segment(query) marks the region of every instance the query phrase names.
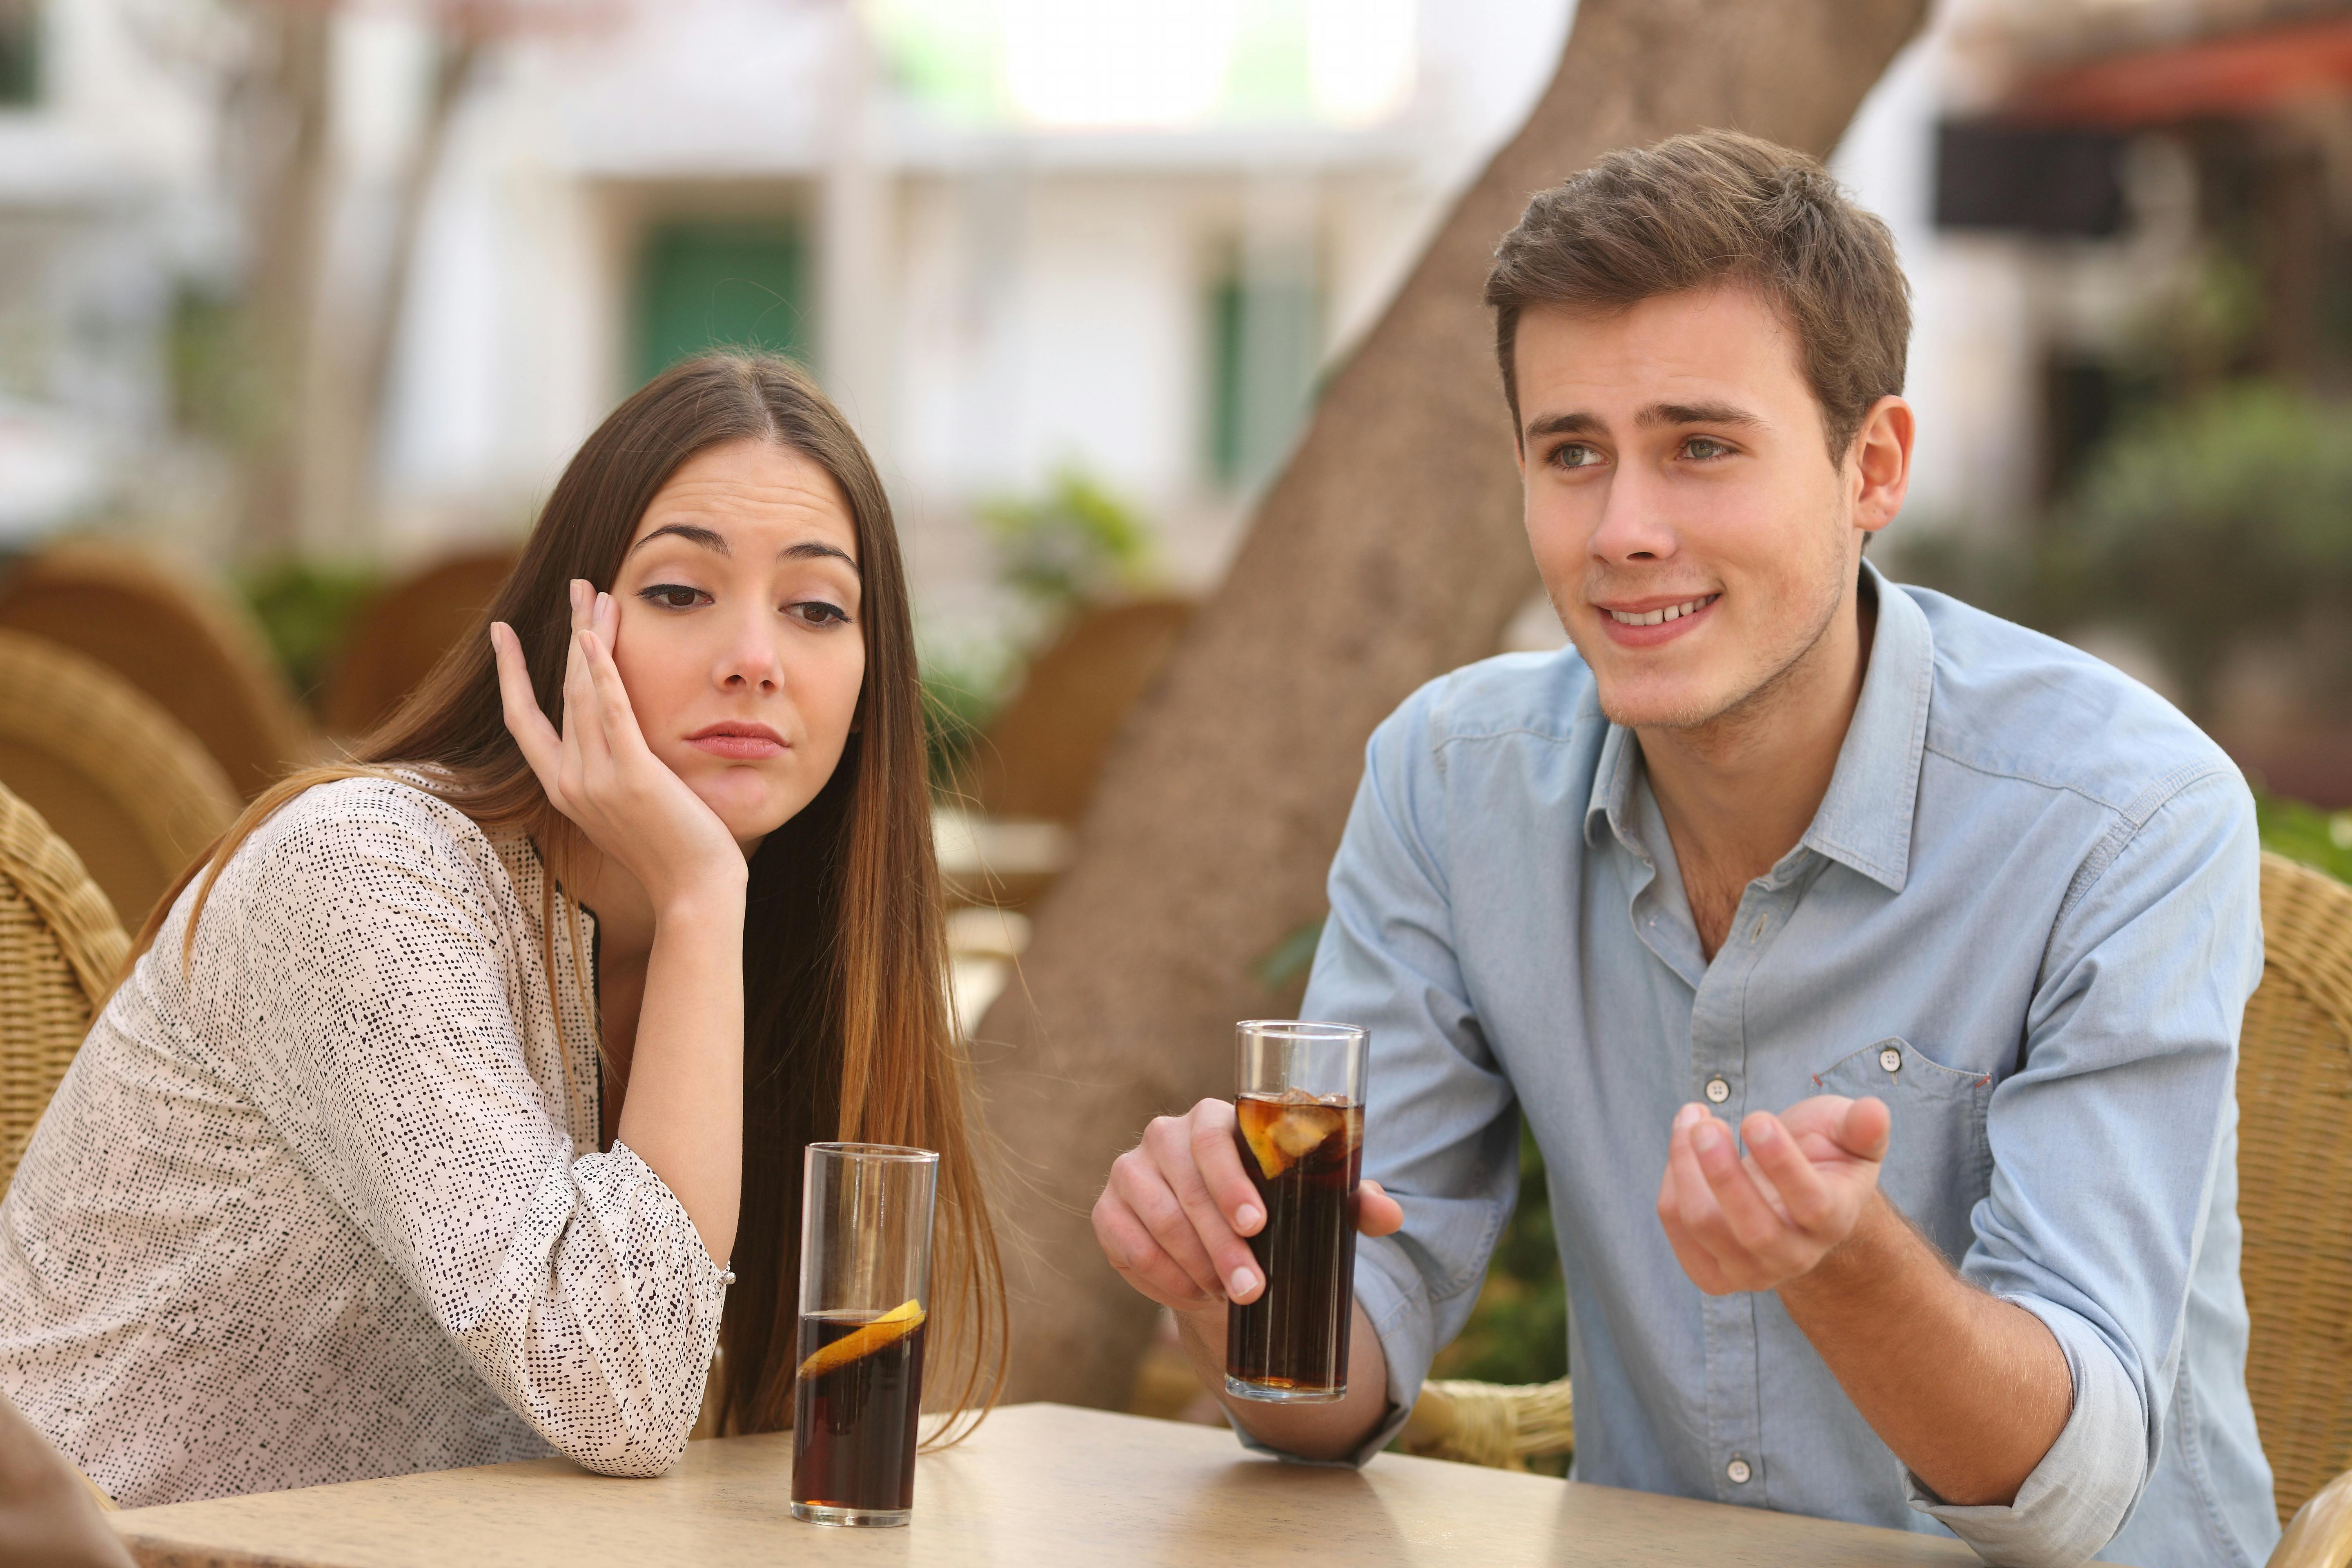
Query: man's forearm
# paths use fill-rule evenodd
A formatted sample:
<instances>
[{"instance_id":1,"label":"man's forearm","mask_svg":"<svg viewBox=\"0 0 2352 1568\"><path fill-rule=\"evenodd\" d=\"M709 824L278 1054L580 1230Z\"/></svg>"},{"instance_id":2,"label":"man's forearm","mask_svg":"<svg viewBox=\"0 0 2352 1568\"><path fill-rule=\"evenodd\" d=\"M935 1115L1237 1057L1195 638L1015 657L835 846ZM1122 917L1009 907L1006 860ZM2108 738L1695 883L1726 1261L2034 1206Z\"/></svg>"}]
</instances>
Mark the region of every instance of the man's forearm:
<instances>
[{"instance_id":1,"label":"man's forearm","mask_svg":"<svg viewBox=\"0 0 2352 1568\"><path fill-rule=\"evenodd\" d=\"M2042 1320L1969 1284L1879 1194L1864 1208L1853 1234L1809 1273L1780 1287L1777 1293L1864 1418L1915 1475L1947 1503L2008 1505L2062 1431L2073 1408L2074 1383L2063 1351Z\"/></svg>"},{"instance_id":2,"label":"man's forearm","mask_svg":"<svg viewBox=\"0 0 2352 1568\"><path fill-rule=\"evenodd\" d=\"M1178 1315L1181 1342L1203 1386L1216 1395L1239 1426L1270 1447L1307 1458L1334 1459L1349 1456L1369 1438L1389 1411L1385 1354L1361 1303L1353 1304L1346 1398L1328 1404L1283 1404L1238 1399L1224 1394L1225 1306L1214 1304Z\"/></svg>"}]
</instances>

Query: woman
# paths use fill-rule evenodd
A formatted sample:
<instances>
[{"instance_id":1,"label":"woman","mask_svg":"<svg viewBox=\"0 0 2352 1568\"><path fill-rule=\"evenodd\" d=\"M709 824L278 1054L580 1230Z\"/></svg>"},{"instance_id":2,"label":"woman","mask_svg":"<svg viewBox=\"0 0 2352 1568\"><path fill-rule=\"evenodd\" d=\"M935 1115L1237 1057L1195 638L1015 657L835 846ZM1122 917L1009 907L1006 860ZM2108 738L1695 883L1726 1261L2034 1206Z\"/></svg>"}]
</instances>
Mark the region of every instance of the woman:
<instances>
[{"instance_id":1,"label":"woman","mask_svg":"<svg viewBox=\"0 0 2352 1568\"><path fill-rule=\"evenodd\" d=\"M802 1148L835 1137L925 1145L942 1153L935 1316L951 1351L933 1385L960 1411L985 1405L1001 1336L1003 1289L966 1124L967 1070L949 1028L917 673L903 574L887 497L857 437L802 373L776 359L711 356L679 365L621 405L568 466L489 619L346 764L297 774L258 799L149 921L139 955L58 1091L0 1207L0 1390L115 1498L133 1506L562 1452L597 1471L651 1476L677 1458L707 1393L719 1430L775 1430L790 1421Z\"/></svg>"}]
</instances>

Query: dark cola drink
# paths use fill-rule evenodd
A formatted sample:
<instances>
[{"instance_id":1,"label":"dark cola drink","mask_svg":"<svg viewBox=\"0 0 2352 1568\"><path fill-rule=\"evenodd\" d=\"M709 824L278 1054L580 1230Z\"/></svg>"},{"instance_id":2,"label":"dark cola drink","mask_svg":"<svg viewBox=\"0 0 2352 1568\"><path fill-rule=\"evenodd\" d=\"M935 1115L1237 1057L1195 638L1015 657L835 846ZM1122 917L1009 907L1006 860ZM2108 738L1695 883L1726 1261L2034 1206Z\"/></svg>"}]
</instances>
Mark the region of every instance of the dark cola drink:
<instances>
[{"instance_id":1,"label":"dark cola drink","mask_svg":"<svg viewBox=\"0 0 2352 1568\"><path fill-rule=\"evenodd\" d=\"M804 1313L798 1321L801 1369L795 1391L794 1461L792 1500L797 1513L830 1523L901 1523L912 1504L925 1337L922 1310L911 1302L884 1314Z\"/></svg>"},{"instance_id":2,"label":"dark cola drink","mask_svg":"<svg viewBox=\"0 0 2352 1568\"><path fill-rule=\"evenodd\" d=\"M1227 1391L1249 1398L1302 1402L1336 1400L1345 1395L1352 1305L1352 1277L1356 1248L1355 1193L1361 1162L1362 1107L1337 1095L1319 1097L1294 1088L1277 1095L1243 1093L1236 1100L1236 1141L1244 1164L1262 1201L1266 1222L1249 1242L1265 1284L1255 1301L1228 1307Z\"/></svg>"}]
</instances>

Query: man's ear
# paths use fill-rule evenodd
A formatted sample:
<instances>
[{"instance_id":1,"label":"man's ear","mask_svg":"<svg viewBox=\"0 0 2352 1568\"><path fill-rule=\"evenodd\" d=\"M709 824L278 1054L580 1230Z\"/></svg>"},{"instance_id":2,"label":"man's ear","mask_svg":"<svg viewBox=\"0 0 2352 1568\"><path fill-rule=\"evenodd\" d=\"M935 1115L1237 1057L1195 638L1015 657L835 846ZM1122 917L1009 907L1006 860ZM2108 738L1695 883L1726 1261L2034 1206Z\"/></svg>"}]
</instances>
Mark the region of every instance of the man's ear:
<instances>
[{"instance_id":1,"label":"man's ear","mask_svg":"<svg viewBox=\"0 0 2352 1568\"><path fill-rule=\"evenodd\" d=\"M1849 458L1854 489L1853 526L1873 534L1895 520L1907 492L1916 422L1911 405L1898 395L1881 396L1866 414L1850 448Z\"/></svg>"}]
</instances>

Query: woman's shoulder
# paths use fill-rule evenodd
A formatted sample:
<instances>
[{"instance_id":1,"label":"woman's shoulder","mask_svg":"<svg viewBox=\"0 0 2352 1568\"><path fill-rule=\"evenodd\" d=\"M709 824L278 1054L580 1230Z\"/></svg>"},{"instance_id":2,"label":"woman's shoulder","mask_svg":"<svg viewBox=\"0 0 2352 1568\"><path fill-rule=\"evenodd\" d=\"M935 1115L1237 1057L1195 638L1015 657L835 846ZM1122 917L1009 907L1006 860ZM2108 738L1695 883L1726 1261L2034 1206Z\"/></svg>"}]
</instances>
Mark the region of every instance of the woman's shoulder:
<instances>
[{"instance_id":1,"label":"woman's shoulder","mask_svg":"<svg viewBox=\"0 0 2352 1568\"><path fill-rule=\"evenodd\" d=\"M367 873L395 868L415 880L486 893L507 876L499 856L484 830L462 811L425 788L424 776L404 770L399 773L372 773L329 780L304 789L257 826L222 875L226 885L239 872L270 881L311 874L352 879L354 889L374 879Z\"/></svg>"}]
</instances>

